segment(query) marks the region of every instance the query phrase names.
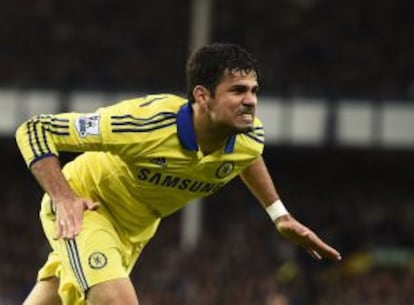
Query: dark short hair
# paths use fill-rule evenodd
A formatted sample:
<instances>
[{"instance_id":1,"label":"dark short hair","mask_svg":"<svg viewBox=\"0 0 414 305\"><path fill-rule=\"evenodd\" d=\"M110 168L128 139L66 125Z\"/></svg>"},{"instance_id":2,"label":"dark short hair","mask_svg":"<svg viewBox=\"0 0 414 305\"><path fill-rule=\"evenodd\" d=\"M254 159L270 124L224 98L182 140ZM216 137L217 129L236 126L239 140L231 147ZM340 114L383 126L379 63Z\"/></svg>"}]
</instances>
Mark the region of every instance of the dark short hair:
<instances>
[{"instance_id":1,"label":"dark short hair","mask_svg":"<svg viewBox=\"0 0 414 305\"><path fill-rule=\"evenodd\" d=\"M246 50L239 45L226 43L214 43L202 47L194 52L189 58L186 66L187 88L187 93L189 101L193 104L194 100L192 92L195 86L201 85L207 88L211 93L214 96L216 88L222 79L225 71L239 71L247 73L254 71L259 79L259 72L258 61Z\"/></svg>"}]
</instances>

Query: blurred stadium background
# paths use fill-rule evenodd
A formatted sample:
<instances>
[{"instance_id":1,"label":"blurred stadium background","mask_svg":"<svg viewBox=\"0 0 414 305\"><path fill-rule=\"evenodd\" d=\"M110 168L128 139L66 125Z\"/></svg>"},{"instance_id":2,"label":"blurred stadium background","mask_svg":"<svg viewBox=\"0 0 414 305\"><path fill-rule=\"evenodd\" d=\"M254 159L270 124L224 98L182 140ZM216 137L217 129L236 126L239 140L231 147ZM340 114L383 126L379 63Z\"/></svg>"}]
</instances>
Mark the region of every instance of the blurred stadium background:
<instances>
[{"instance_id":1,"label":"blurred stadium background","mask_svg":"<svg viewBox=\"0 0 414 305\"><path fill-rule=\"evenodd\" d=\"M407 0L326 1L322 0L192 0L153 0L149 2L124 0L61 0L16 1L6 0L0 4L0 140L2 149L0 237L0 305L18 305L34 283L37 270L45 259L48 249L37 216L41 191L25 167L14 142L14 130L19 123L34 114L76 110L87 112L120 99L153 92L185 93L184 62L189 52L203 42L216 41L241 43L260 59L263 77L259 113L265 122L267 147L264 153L280 193L293 213L343 252L343 263L315 262L301 250L282 240L258 205L237 180L202 204L167 218L161 226L159 233L146 249L132 275L143 305L221 305L328 305L414 305L414 173L414 18L414 2ZM63 155L64 162L74 156Z\"/></svg>"}]
</instances>

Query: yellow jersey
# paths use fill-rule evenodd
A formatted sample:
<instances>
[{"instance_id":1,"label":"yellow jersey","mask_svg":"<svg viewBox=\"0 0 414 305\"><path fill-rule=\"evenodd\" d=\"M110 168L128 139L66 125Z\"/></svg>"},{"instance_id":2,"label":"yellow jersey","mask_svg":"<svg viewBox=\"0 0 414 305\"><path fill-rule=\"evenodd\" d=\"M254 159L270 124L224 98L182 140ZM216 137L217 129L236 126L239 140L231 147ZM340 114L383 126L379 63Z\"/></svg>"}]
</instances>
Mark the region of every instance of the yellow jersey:
<instances>
[{"instance_id":1,"label":"yellow jersey","mask_svg":"<svg viewBox=\"0 0 414 305\"><path fill-rule=\"evenodd\" d=\"M22 124L16 131L16 141L29 168L34 162L51 155L58 156L59 151L84 152L72 161L65 165L63 171L71 186L78 195L99 201L116 227L127 233L131 241L149 239L155 232L159 219L179 209L193 199L209 195L215 192L236 176L262 153L264 142L264 129L259 119L255 118L254 131L230 137L224 147L208 155L203 155L198 146L193 125L193 114L191 104L183 98L168 94L160 94L122 101L111 106L100 108L94 113L66 113L36 116Z\"/></svg>"}]
</instances>

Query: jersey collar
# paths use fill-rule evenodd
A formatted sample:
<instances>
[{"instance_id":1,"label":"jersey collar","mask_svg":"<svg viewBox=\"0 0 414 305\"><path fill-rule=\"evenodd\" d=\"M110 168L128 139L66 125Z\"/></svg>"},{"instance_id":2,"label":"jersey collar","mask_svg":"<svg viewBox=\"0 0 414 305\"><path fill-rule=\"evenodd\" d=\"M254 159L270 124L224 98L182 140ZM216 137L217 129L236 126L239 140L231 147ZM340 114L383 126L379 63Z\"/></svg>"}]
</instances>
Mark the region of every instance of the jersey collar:
<instances>
[{"instance_id":1,"label":"jersey collar","mask_svg":"<svg viewBox=\"0 0 414 305\"><path fill-rule=\"evenodd\" d=\"M177 119L177 127L178 135L181 145L186 149L192 151L198 151L198 146L195 132L193 124L193 110L190 102L188 102L182 106L178 112ZM224 149L224 153L228 154L233 152L236 138L235 134L228 139Z\"/></svg>"}]
</instances>

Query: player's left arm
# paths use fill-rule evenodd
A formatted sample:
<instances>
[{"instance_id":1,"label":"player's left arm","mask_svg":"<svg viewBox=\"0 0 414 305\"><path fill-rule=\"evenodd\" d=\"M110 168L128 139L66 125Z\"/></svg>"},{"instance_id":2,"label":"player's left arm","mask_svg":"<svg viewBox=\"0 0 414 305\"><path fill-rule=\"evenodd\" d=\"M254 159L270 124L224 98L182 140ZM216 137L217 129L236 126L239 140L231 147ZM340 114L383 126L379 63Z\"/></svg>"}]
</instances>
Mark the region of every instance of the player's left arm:
<instances>
[{"instance_id":1,"label":"player's left arm","mask_svg":"<svg viewBox=\"0 0 414 305\"><path fill-rule=\"evenodd\" d=\"M298 245L306 249L310 255L317 259L328 258L334 260L341 260L341 256L339 252L324 242L310 229L306 226L302 224L291 215L286 209L281 201L268 170L262 157L258 157L255 161L242 172L240 176L244 183L264 208L272 219L279 233L287 239Z\"/></svg>"}]
</instances>

